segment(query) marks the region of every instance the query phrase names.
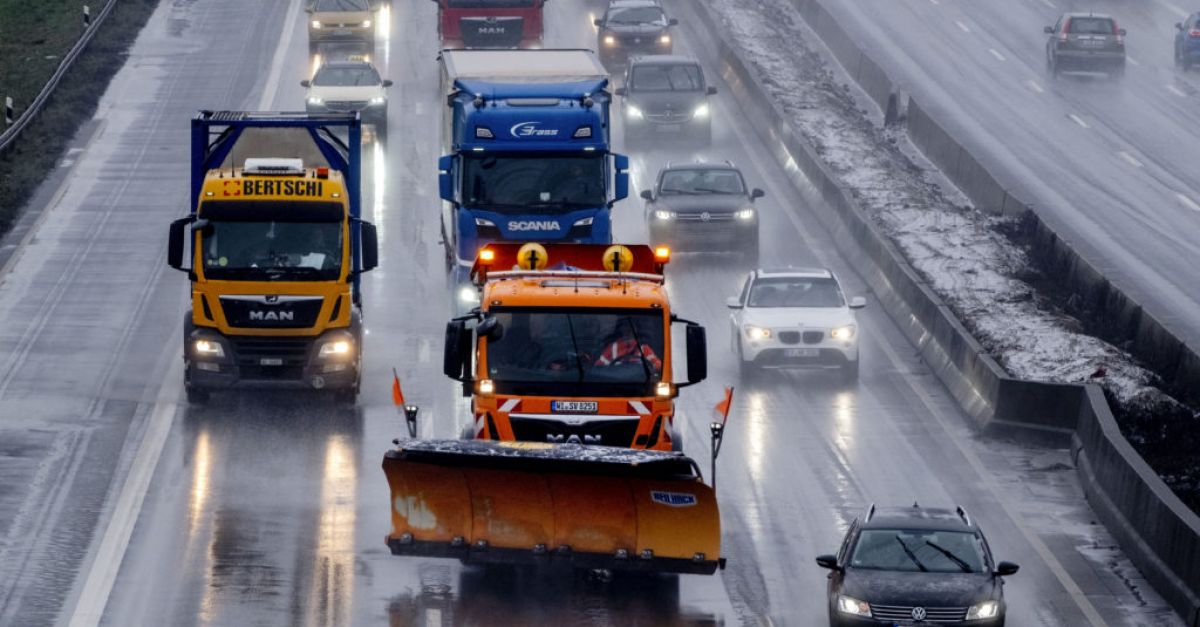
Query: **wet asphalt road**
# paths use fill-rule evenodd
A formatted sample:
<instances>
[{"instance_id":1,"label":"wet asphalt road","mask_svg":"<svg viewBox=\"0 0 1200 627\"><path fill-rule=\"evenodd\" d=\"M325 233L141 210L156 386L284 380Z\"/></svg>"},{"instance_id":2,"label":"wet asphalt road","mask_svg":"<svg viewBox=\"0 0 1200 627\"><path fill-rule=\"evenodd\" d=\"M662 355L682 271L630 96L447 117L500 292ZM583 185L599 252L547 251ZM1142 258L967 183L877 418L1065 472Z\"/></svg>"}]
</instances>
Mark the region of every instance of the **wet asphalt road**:
<instances>
[{"instance_id":1,"label":"wet asphalt road","mask_svg":"<svg viewBox=\"0 0 1200 627\"><path fill-rule=\"evenodd\" d=\"M821 374L776 374L741 383L731 357L725 297L734 293L743 272L726 259L679 256L667 270L676 311L710 328L710 380L686 391L680 403L686 450L706 467L708 413L727 383L738 387L719 473L726 571L715 577L620 578L607 583L514 570L465 568L452 561L392 558L382 543L389 524L388 493L379 461L402 425L390 403L390 368L399 370L409 400L422 405L422 436L454 437L467 407L439 370L441 331L450 308L438 242L435 172L439 121L433 3L420 0L395 2L389 37L372 55L392 87L389 145L368 148L364 217L379 225L382 267L363 278L367 328L364 389L357 408L343 409L307 392L247 391L218 395L203 409L182 404L179 368L180 319L186 305L186 278L164 267L167 222L186 211L187 119L197 107L299 109L309 67L303 13L278 0L250 8L234 0L165 2L150 23L78 146L40 195L52 206L0 281L0 578L0 624L47 625L98 615L106 625L165 625L818 624L825 619L824 575L812 558L835 549L848 522L868 504L961 504L982 522L996 556L1022 564L1008 586L1010 625L1086 624L1163 625L1175 619L1095 523L1075 481L1067 452L978 437L888 318L873 304L859 318L864 340L862 381L849 387ZM855 295L864 285L804 210L815 198L804 182L765 159L735 106L723 93L715 104L715 145L704 152L666 148L632 153L637 191L670 159L730 159L742 167L751 186L763 187L763 266L828 264ZM558 0L548 5L548 46L594 46L587 4ZM137 476L142 443L157 441L163 447L141 503L123 500ZM645 241L640 199L621 202L614 213L618 240ZM115 527L127 519L131 536L114 560L104 551ZM693 48L685 27L676 50Z\"/></svg>"}]
</instances>

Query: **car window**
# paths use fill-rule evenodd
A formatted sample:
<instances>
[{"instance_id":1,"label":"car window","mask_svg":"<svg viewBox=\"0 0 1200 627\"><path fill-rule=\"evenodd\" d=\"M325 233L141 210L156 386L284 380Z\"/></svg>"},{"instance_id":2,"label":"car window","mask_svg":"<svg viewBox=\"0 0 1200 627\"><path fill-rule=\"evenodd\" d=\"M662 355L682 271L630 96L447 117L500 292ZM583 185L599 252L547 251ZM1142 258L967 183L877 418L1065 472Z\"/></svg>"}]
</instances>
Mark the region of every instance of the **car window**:
<instances>
[{"instance_id":1,"label":"car window","mask_svg":"<svg viewBox=\"0 0 1200 627\"><path fill-rule=\"evenodd\" d=\"M848 555L848 551L857 530L858 522L857 519L851 523L851 525L839 548L837 555L837 560L839 564L843 564L846 562Z\"/></svg>"},{"instance_id":2,"label":"car window","mask_svg":"<svg viewBox=\"0 0 1200 627\"><path fill-rule=\"evenodd\" d=\"M365 0L317 0L315 7L316 11L328 12L345 11L365 11L370 10Z\"/></svg>"},{"instance_id":3,"label":"car window","mask_svg":"<svg viewBox=\"0 0 1200 627\"><path fill-rule=\"evenodd\" d=\"M1081 17L1075 17L1070 19L1068 24L1069 34L1076 34L1109 35L1114 34L1115 30L1111 19L1106 18Z\"/></svg>"},{"instance_id":4,"label":"car window","mask_svg":"<svg viewBox=\"0 0 1200 627\"><path fill-rule=\"evenodd\" d=\"M655 7L619 7L611 9L606 21L613 24L637 24L660 23L667 21L661 8Z\"/></svg>"},{"instance_id":5,"label":"car window","mask_svg":"<svg viewBox=\"0 0 1200 627\"><path fill-rule=\"evenodd\" d=\"M747 306L757 308L786 307L831 308L844 306L845 302L837 282L830 278L760 278L752 288Z\"/></svg>"},{"instance_id":6,"label":"car window","mask_svg":"<svg viewBox=\"0 0 1200 627\"><path fill-rule=\"evenodd\" d=\"M318 86L367 86L378 85L382 82L375 69L370 67L326 67L319 69L311 84Z\"/></svg>"},{"instance_id":7,"label":"car window","mask_svg":"<svg viewBox=\"0 0 1200 627\"><path fill-rule=\"evenodd\" d=\"M745 188L740 174L734 170L708 169L673 169L663 173L660 188L660 194L665 195L685 194L689 195L708 194L745 194Z\"/></svg>"},{"instance_id":8,"label":"car window","mask_svg":"<svg viewBox=\"0 0 1200 627\"><path fill-rule=\"evenodd\" d=\"M860 534L848 564L852 568L914 572L921 571L951 573L985 573L986 562L981 540L975 533L956 531L888 529L865 529Z\"/></svg>"},{"instance_id":9,"label":"car window","mask_svg":"<svg viewBox=\"0 0 1200 627\"><path fill-rule=\"evenodd\" d=\"M675 64L664 65L642 64L634 67L631 72L630 83L630 89L634 91L699 91L704 89L703 77L699 65Z\"/></svg>"},{"instance_id":10,"label":"car window","mask_svg":"<svg viewBox=\"0 0 1200 627\"><path fill-rule=\"evenodd\" d=\"M753 277L753 272L746 277L740 290L739 302L743 303L743 304L747 302L747 300Z\"/></svg>"}]
</instances>

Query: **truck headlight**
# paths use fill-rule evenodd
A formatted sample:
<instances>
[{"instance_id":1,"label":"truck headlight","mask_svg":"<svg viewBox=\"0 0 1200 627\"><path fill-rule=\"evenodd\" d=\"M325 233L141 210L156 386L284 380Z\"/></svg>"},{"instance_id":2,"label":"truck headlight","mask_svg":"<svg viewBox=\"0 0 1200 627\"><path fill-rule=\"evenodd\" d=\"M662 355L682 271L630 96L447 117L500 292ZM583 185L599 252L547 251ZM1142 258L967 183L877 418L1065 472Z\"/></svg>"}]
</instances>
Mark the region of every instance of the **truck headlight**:
<instances>
[{"instance_id":1,"label":"truck headlight","mask_svg":"<svg viewBox=\"0 0 1200 627\"><path fill-rule=\"evenodd\" d=\"M322 28L322 24L320 21L316 20L312 20L311 23L311 27L314 29L320 29Z\"/></svg>"},{"instance_id":2,"label":"truck headlight","mask_svg":"<svg viewBox=\"0 0 1200 627\"><path fill-rule=\"evenodd\" d=\"M744 328L746 334L751 340L758 341L767 339L771 337L771 330L768 328L753 326L748 326Z\"/></svg>"},{"instance_id":3,"label":"truck headlight","mask_svg":"<svg viewBox=\"0 0 1200 627\"><path fill-rule=\"evenodd\" d=\"M999 609L999 603L996 601L987 601L971 606L968 610L965 620L974 620L994 618L998 615Z\"/></svg>"},{"instance_id":4,"label":"truck headlight","mask_svg":"<svg viewBox=\"0 0 1200 627\"><path fill-rule=\"evenodd\" d=\"M370 99L369 104L374 105L380 105L386 103L386 98L381 96L377 96Z\"/></svg>"},{"instance_id":5,"label":"truck headlight","mask_svg":"<svg viewBox=\"0 0 1200 627\"><path fill-rule=\"evenodd\" d=\"M575 221L572 226L591 226L594 222L594 217L587 217Z\"/></svg>"},{"instance_id":6,"label":"truck headlight","mask_svg":"<svg viewBox=\"0 0 1200 627\"><path fill-rule=\"evenodd\" d=\"M224 358L225 354L222 345L218 342L210 340L199 339L194 342L193 347L195 352L198 356L218 358Z\"/></svg>"},{"instance_id":7,"label":"truck headlight","mask_svg":"<svg viewBox=\"0 0 1200 627\"><path fill-rule=\"evenodd\" d=\"M612 46L616 45L616 38L611 35L606 35L603 39L603 43L607 46Z\"/></svg>"},{"instance_id":8,"label":"truck headlight","mask_svg":"<svg viewBox=\"0 0 1200 627\"><path fill-rule=\"evenodd\" d=\"M659 220L670 220L676 217L676 212L667 210L655 210L654 213L655 218Z\"/></svg>"},{"instance_id":9,"label":"truck headlight","mask_svg":"<svg viewBox=\"0 0 1200 627\"><path fill-rule=\"evenodd\" d=\"M626 104L626 113L627 117L634 120L638 120L643 119L644 116L641 110L637 107L631 104Z\"/></svg>"},{"instance_id":10,"label":"truck headlight","mask_svg":"<svg viewBox=\"0 0 1200 627\"><path fill-rule=\"evenodd\" d=\"M743 208L736 212L737 218L741 220L750 220L754 218L756 214L754 208Z\"/></svg>"},{"instance_id":11,"label":"truck headlight","mask_svg":"<svg viewBox=\"0 0 1200 627\"><path fill-rule=\"evenodd\" d=\"M318 105L323 103L323 99L319 97L315 96L311 96L307 98L307 104Z\"/></svg>"},{"instance_id":12,"label":"truck headlight","mask_svg":"<svg viewBox=\"0 0 1200 627\"><path fill-rule=\"evenodd\" d=\"M496 226L493 221L482 218L476 217L474 220L476 227L494 227Z\"/></svg>"},{"instance_id":13,"label":"truck headlight","mask_svg":"<svg viewBox=\"0 0 1200 627\"><path fill-rule=\"evenodd\" d=\"M464 286L459 289L458 295L459 301L465 304L471 305L472 304L478 304L480 301L480 296L478 291L476 288L469 286Z\"/></svg>"},{"instance_id":14,"label":"truck headlight","mask_svg":"<svg viewBox=\"0 0 1200 627\"><path fill-rule=\"evenodd\" d=\"M328 341L323 344L319 350L318 357L323 359L328 358L336 358L348 356L352 353L353 347L352 342L347 339L337 339L339 340Z\"/></svg>"},{"instance_id":15,"label":"truck headlight","mask_svg":"<svg viewBox=\"0 0 1200 627\"><path fill-rule=\"evenodd\" d=\"M671 38L669 34L663 34L659 39L659 43L663 44L667 44L671 43Z\"/></svg>"},{"instance_id":16,"label":"truck headlight","mask_svg":"<svg viewBox=\"0 0 1200 627\"><path fill-rule=\"evenodd\" d=\"M493 381L489 379L480 379L478 386L480 395L481 394L489 395L494 393L495 389Z\"/></svg>"},{"instance_id":17,"label":"truck headlight","mask_svg":"<svg viewBox=\"0 0 1200 627\"><path fill-rule=\"evenodd\" d=\"M659 398L670 398L673 392L671 382L661 381L656 384L655 389L656 396Z\"/></svg>"},{"instance_id":18,"label":"truck headlight","mask_svg":"<svg viewBox=\"0 0 1200 627\"><path fill-rule=\"evenodd\" d=\"M831 330L830 334L833 339L842 340L849 340L854 337L856 330L855 325L847 325L838 327Z\"/></svg>"},{"instance_id":19,"label":"truck headlight","mask_svg":"<svg viewBox=\"0 0 1200 627\"><path fill-rule=\"evenodd\" d=\"M870 605L864 601L859 600L845 595L839 595L838 600L838 608L839 612L856 616L871 617Z\"/></svg>"},{"instance_id":20,"label":"truck headlight","mask_svg":"<svg viewBox=\"0 0 1200 627\"><path fill-rule=\"evenodd\" d=\"M707 118L710 113L710 106L706 103L702 103L698 106L697 106L693 113L694 117L699 118Z\"/></svg>"}]
</instances>

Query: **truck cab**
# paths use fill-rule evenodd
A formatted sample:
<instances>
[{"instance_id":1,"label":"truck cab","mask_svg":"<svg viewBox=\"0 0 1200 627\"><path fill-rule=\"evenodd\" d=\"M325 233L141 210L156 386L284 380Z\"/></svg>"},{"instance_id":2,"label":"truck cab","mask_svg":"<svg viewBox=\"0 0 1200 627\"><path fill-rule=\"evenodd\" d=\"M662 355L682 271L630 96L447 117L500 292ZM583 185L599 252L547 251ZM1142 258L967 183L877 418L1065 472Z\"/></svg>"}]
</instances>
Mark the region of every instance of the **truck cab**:
<instances>
[{"instance_id":1,"label":"truck cab","mask_svg":"<svg viewBox=\"0 0 1200 627\"><path fill-rule=\"evenodd\" d=\"M473 424L468 425L466 438L513 441L562 442L660 450L681 450L681 439L675 424L674 400L680 388L703 381L707 371L704 327L673 315L662 275L670 250L642 245L492 244L482 249L472 273L483 304L474 313L451 321L446 330L445 373L463 384L464 394L473 398ZM687 379L677 383L671 325L685 324Z\"/></svg>"},{"instance_id":2,"label":"truck cab","mask_svg":"<svg viewBox=\"0 0 1200 627\"><path fill-rule=\"evenodd\" d=\"M375 227L359 219L357 154L360 130L358 116L306 116L302 114L253 114L201 112L193 124L193 207L190 215L172 223L168 259L170 266L187 272L191 283L191 308L184 321L185 384L190 402L204 402L211 391L241 384L288 384L333 391L340 400L352 402L358 391L361 366L362 316L358 276L377 264ZM221 167L242 129L269 121L289 123L316 130L338 122L350 127L351 144L316 134L331 164L309 165L295 158L247 158L241 166ZM187 242L191 242L190 264L184 263ZM215 129L217 141L208 143Z\"/></svg>"},{"instance_id":3,"label":"truck cab","mask_svg":"<svg viewBox=\"0 0 1200 627\"><path fill-rule=\"evenodd\" d=\"M539 48L543 38L543 7L546 0L433 0L438 6L438 30L443 48Z\"/></svg>"}]
</instances>

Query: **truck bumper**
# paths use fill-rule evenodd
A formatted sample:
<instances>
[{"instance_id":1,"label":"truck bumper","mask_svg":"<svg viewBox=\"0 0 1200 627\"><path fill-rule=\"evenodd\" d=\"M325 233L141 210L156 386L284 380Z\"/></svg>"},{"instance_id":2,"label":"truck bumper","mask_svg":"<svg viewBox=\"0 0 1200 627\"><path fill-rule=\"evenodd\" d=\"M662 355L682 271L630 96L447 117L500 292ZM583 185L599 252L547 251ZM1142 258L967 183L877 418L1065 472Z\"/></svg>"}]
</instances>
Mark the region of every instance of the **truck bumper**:
<instances>
[{"instance_id":1,"label":"truck bumper","mask_svg":"<svg viewBox=\"0 0 1200 627\"><path fill-rule=\"evenodd\" d=\"M361 361L360 335L356 329L334 329L315 337L227 336L209 328L194 328L185 334L184 354L186 383L192 388L223 389L238 385L298 387L317 389L349 389L358 386ZM322 346L339 341L346 341L350 347L347 353L320 356ZM202 341L221 347L218 352L201 353L196 345Z\"/></svg>"}]
</instances>

